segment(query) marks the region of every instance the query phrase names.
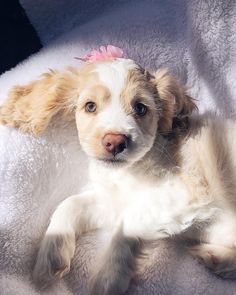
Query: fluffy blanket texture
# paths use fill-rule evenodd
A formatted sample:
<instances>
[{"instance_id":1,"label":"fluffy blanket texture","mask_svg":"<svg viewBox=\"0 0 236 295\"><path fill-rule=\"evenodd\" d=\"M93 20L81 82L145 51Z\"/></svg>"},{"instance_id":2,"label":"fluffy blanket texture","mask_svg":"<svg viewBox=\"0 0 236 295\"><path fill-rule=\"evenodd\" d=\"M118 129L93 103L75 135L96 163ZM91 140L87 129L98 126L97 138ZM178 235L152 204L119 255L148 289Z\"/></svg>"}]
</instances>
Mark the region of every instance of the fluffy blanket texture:
<instances>
[{"instance_id":1,"label":"fluffy blanket texture","mask_svg":"<svg viewBox=\"0 0 236 295\"><path fill-rule=\"evenodd\" d=\"M36 1L41 4L39 11L51 11L51 20L45 23L42 19L37 19L37 9L30 15L45 45L41 51L13 69L0 77L0 101L4 100L10 87L16 84L22 84L34 79L50 68L61 69L69 65L80 66L80 62L74 59L75 56L82 56L93 48L97 48L101 45L111 44L123 48L127 56L134 59L152 72L161 67L169 67L190 88L189 93L198 100L200 111L211 110L228 117L236 117L236 8L235 1L226 0L152 1L112 1L110 6L104 1ZM87 294L86 283L89 269L109 237L103 233L93 233L78 239L76 254L71 271L63 280L45 292L37 291L31 281L31 274L37 249L50 217L57 204L66 197L79 192L87 178L87 160L79 145L74 122L66 123L56 118L43 136L36 138L2 126L0 128L0 294L28 295L45 294L78 294L83 295ZM236 281L222 280L209 272L189 255L179 240L158 242L147 250L148 255L141 261L139 271L127 294L146 295L152 294L179 295L199 294L229 295L236 294ZM47 25L52 26L55 19L55 30L42 37ZM53 42L47 42L62 31L72 29ZM55 11L44 9L49 3L55 6ZM89 12L89 20L85 23L85 14ZM22 0L26 7L30 1ZM59 23L66 26L59 30Z\"/></svg>"}]
</instances>

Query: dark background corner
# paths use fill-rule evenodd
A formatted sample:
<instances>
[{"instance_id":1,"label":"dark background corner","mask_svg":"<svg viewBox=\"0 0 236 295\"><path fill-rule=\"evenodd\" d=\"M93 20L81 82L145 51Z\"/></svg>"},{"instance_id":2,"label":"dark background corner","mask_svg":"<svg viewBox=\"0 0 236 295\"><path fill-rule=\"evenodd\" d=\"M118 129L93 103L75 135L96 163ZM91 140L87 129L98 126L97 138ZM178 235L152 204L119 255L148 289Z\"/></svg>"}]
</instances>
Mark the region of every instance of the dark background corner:
<instances>
[{"instance_id":1,"label":"dark background corner","mask_svg":"<svg viewBox=\"0 0 236 295\"><path fill-rule=\"evenodd\" d=\"M30 55L38 51L42 46L39 38L35 30L31 24L24 10L20 4L18 0L1 0L0 3L0 63L0 74L10 69L26 58Z\"/></svg>"}]
</instances>

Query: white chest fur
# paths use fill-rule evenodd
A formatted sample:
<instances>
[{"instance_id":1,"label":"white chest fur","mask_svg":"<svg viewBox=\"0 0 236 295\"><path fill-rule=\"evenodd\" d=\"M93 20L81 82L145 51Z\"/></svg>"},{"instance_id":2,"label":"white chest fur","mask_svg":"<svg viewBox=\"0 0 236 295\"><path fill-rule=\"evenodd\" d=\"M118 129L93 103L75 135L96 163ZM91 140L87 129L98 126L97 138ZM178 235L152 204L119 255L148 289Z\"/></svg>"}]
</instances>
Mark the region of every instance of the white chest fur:
<instances>
[{"instance_id":1,"label":"white chest fur","mask_svg":"<svg viewBox=\"0 0 236 295\"><path fill-rule=\"evenodd\" d=\"M101 201L106 203L111 209L110 213L117 217L117 222L122 223L124 233L129 236L137 236L146 239L156 239L165 237L183 232L197 221L209 220L215 212L215 208L211 208L211 204L199 200L194 202L190 201L187 188L178 176L165 177L165 179L149 182L136 177L123 171L107 170L103 172L92 171L93 183Z\"/></svg>"}]
</instances>

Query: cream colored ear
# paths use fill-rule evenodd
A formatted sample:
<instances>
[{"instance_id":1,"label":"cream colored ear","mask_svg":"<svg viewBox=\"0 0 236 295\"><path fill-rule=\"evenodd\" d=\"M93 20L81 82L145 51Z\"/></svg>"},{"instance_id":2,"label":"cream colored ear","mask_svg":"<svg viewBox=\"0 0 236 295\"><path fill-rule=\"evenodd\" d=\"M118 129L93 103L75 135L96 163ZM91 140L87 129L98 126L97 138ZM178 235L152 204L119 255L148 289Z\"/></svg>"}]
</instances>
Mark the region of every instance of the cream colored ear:
<instances>
[{"instance_id":1,"label":"cream colored ear","mask_svg":"<svg viewBox=\"0 0 236 295\"><path fill-rule=\"evenodd\" d=\"M57 72L51 71L43 75L41 79L32 82L25 86L16 86L11 90L5 103L0 108L0 124L6 125L11 127L18 128L22 131L31 133L36 135L41 133L44 131L52 117L61 110L65 114L69 112L73 103L72 98L71 90L73 87L75 72L68 70L63 72Z\"/></svg>"},{"instance_id":2,"label":"cream colored ear","mask_svg":"<svg viewBox=\"0 0 236 295\"><path fill-rule=\"evenodd\" d=\"M161 117L159 121L159 130L163 131L167 131L171 130L174 118L178 118L180 120L191 114L197 107L194 102L193 98L187 95L185 87L180 84L178 80L171 75L167 69L162 69L157 71L155 75L155 82L160 100L161 100Z\"/></svg>"}]
</instances>

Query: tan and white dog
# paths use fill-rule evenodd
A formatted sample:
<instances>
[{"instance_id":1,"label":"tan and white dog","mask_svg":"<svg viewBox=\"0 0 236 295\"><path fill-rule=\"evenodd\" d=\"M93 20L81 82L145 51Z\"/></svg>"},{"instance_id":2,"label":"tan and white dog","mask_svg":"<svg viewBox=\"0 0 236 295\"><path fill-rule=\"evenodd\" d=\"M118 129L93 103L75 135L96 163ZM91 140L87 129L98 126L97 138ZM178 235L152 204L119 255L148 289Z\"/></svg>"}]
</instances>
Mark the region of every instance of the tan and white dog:
<instances>
[{"instance_id":1,"label":"tan and white dog","mask_svg":"<svg viewBox=\"0 0 236 295\"><path fill-rule=\"evenodd\" d=\"M34 280L43 286L68 272L75 250L75 241L77 236L94 229L109 228L112 232L112 239L100 262L91 277L90 286L91 294L104 295L124 294L136 269L136 258L139 253L140 240L153 240L181 234L189 238L200 241L198 245L191 248L190 252L201 259L214 273L226 278L236 278L236 125L232 122L211 116L191 115L196 106L179 82L165 70L160 70L153 76L131 60L119 58L113 60L90 63L79 69L74 68L59 72L51 72L28 85L14 87L0 111L0 122L5 125L18 128L23 131L38 134L44 131L52 117L59 112L64 115L75 114L80 143L90 160L90 188L82 194L66 198L54 212L39 251L34 271Z\"/></svg>"}]
</instances>

